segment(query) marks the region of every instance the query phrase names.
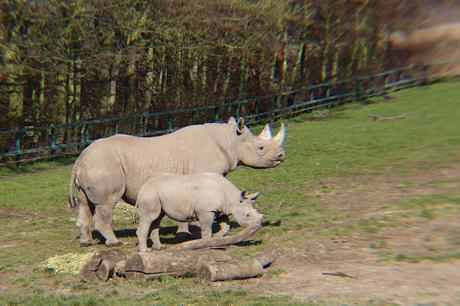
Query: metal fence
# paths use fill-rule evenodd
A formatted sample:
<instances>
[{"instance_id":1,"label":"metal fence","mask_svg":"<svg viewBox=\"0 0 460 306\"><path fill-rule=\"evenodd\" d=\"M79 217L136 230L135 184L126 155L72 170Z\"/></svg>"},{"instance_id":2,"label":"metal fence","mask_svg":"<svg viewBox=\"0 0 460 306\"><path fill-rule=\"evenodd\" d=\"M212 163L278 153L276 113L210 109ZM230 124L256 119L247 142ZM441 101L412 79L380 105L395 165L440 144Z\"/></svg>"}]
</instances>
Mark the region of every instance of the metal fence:
<instances>
[{"instance_id":1,"label":"metal fence","mask_svg":"<svg viewBox=\"0 0 460 306\"><path fill-rule=\"evenodd\" d=\"M24 127L0 131L0 144L4 144L4 148L0 154L0 166L23 163L77 153L96 139L120 133L142 136L152 136L165 134L189 124L227 120L229 116L244 117L248 124L263 123L311 111L318 108L331 107L353 101L364 101L369 97L381 95L402 88L427 84L456 74L451 72L443 73L433 73L431 69L450 63L431 63L423 65L413 65L384 71L379 73L342 80L338 80L289 90L269 95L256 97L243 100L167 111L163 111L89 120L78 121L70 124L64 124Z\"/></svg>"}]
</instances>

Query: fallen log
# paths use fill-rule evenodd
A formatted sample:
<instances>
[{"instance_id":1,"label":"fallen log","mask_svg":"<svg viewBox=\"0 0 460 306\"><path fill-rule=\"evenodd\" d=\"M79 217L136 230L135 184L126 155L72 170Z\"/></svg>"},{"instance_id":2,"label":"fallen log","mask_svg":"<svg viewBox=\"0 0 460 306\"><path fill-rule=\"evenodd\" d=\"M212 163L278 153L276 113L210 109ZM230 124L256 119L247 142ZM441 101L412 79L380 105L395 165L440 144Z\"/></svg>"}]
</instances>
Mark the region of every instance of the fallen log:
<instances>
[{"instance_id":1,"label":"fallen log","mask_svg":"<svg viewBox=\"0 0 460 306\"><path fill-rule=\"evenodd\" d=\"M130 280L135 279L146 279L157 278L163 275L172 275L182 277L191 277L197 275L198 272L202 265L218 262L225 262L233 260L226 253L221 250L190 250L181 252L164 250L166 251L162 251L145 253L139 253L132 255L127 258L124 270L126 279Z\"/></svg>"},{"instance_id":2,"label":"fallen log","mask_svg":"<svg viewBox=\"0 0 460 306\"><path fill-rule=\"evenodd\" d=\"M161 250L144 253L122 250L103 251L96 254L82 269L80 274L83 281L92 283L106 281L110 278L121 277L128 280L137 279L148 279L157 278L163 275L172 275L182 277L199 276L202 280L214 281L232 279L238 279L258 276L262 274L265 267L275 260L277 253L272 250L260 254L254 258L238 261L233 259L221 249L209 249L238 243L246 239L256 231L260 226L248 228L233 236L185 242L176 246Z\"/></svg>"},{"instance_id":3,"label":"fallen log","mask_svg":"<svg viewBox=\"0 0 460 306\"><path fill-rule=\"evenodd\" d=\"M257 257L235 262L214 262L209 264L205 264L201 266L197 274L200 279L208 281L218 281L250 278L262 275L265 267L269 265L277 258L278 254L276 250L271 250L260 254Z\"/></svg>"}]
</instances>

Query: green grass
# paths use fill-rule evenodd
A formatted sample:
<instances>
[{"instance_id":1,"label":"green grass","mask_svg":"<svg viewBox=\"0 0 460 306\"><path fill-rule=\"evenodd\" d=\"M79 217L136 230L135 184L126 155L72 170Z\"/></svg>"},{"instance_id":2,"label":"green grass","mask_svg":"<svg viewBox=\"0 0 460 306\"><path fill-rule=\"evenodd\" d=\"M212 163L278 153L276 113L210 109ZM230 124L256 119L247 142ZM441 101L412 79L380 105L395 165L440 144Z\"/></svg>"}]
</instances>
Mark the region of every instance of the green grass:
<instances>
[{"instance_id":1,"label":"green grass","mask_svg":"<svg viewBox=\"0 0 460 306\"><path fill-rule=\"evenodd\" d=\"M459 82L449 82L429 86L410 89L394 93L391 100L381 101L377 98L367 105L351 104L326 111L330 114L318 120L308 121L308 114L285 120L288 130L286 144L287 160L277 168L260 170L240 167L227 177L242 189L262 192L255 205L273 225L263 227L254 237L260 244L231 249L236 256L249 255L273 245L295 244L313 238L378 233L383 227L400 222L391 218L369 217L356 220L352 218L352 213L314 195L314 191L330 194L334 194L334 186L320 183L315 191L311 184L337 177L353 177L378 175L389 176L418 171L429 171L460 160L460 104L458 100L460 93ZM285 297L266 297L243 291L227 291L204 285L193 279L166 279L150 282L118 283L109 282L102 285L82 284L73 276L53 274L39 269L40 264L50 257L71 252L82 253L104 249L101 245L84 249L79 247L74 212L67 204L67 190L70 177L71 166L67 160L63 162L46 162L18 168L0 169L0 242L0 272L9 291L0 293L0 304L50 305L71 304L87 305L112 304L211 304L228 305L233 304L258 305L295 303ZM457 211L460 198L458 194L440 193L419 197L412 197L382 204L382 207L396 207L427 220L435 219L440 215ZM115 213L114 229L134 229L129 209L120 206ZM386 116L406 115L406 119L377 122L370 119L370 114ZM128 244L120 248L135 248L136 237L124 237L120 239ZM387 256L394 260L417 257L417 254L403 253L398 257L393 253ZM345 186L350 189L367 191L370 187L364 184ZM385 242L376 242L368 246L377 250L385 249ZM271 277L275 277L280 271L274 270ZM447 184L433 181L432 184ZM253 127L257 131L263 127Z\"/></svg>"}]
</instances>

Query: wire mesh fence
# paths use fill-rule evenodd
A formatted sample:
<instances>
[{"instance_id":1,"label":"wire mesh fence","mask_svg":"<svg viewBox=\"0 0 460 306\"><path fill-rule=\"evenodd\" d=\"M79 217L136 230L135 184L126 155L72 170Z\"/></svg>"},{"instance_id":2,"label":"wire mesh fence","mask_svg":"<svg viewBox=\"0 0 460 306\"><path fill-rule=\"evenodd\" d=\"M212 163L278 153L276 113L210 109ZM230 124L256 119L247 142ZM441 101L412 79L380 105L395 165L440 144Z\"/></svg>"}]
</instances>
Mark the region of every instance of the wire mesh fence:
<instances>
[{"instance_id":1,"label":"wire mesh fence","mask_svg":"<svg viewBox=\"0 0 460 306\"><path fill-rule=\"evenodd\" d=\"M441 73L430 72L432 67L451 64L438 62L422 65L414 65L393 69L386 70L380 73L297 88L269 95L250 98L248 99L172 110L79 121L68 124L32 126L0 131L0 143L2 147L0 153L0 166L25 163L45 159L72 154L77 154L87 146L97 139L121 133L139 136L155 136L162 135L191 124L225 121L231 116L243 117L249 125L267 122L293 116L325 107L332 107L353 101L364 101L370 97L386 94L390 91L398 90L403 88L427 84L458 75L454 71Z\"/></svg>"}]
</instances>

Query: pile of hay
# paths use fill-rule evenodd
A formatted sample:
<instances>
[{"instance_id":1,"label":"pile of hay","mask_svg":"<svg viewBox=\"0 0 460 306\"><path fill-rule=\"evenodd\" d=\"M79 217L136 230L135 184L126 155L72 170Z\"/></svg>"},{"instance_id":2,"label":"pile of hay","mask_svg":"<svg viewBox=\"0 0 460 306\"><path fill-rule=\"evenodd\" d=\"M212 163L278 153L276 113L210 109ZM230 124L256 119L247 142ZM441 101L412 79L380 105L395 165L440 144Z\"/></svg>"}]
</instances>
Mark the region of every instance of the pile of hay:
<instances>
[{"instance_id":1,"label":"pile of hay","mask_svg":"<svg viewBox=\"0 0 460 306\"><path fill-rule=\"evenodd\" d=\"M92 257L96 253L92 252L91 253L83 254L68 253L63 255L60 255L49 258L44 262L43 262L41 266L46 269L55 273L64 274L74 275L78 275L83 265L87 263Z\"/></svg>"},{"instance_id":2,"label":"pile of hay","mask_svg":"<svg viewBox=\"0 0 460 306\"><path fill-rule=\"evenodd\" d=\"M136 218L138 221L138 214L137 209L133 206L123 202L118 202L114 209L113 219L114 221L118 221L132 223L137 223Z\"/></svg>"}]
</instances>

